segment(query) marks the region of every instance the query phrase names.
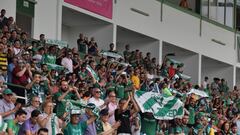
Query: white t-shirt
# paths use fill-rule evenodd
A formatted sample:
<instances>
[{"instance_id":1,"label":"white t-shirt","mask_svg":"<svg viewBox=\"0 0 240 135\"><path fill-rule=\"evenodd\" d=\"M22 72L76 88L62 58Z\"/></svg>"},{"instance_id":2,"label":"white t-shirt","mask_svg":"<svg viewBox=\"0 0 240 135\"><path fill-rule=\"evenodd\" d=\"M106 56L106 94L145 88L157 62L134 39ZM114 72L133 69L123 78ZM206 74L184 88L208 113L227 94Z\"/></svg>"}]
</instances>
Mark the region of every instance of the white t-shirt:
<instances>
[{"instance_id":1,"label":"white t-shirt","mask_svg":"<svg viewBox=\"0 0 240 135\"><path fill-rule=\"evenodd\" d=\"M68 69L71 74L73 71L73 64L72 59L70 59L66 57L64 57L61 62L61 65Z\"/></svg>"},{"instance_id":2,"label":"white t-shirt","mask_svg":"<svg viewBox=\"0 0 240 135\"><path fill-rule=\"evenodd\" d=\"M103 105L104 103L104 101L103 100L99 98L100 99L97 99L93 97L91 98L90 98L88 102L91 103L95 104L97 108L98 107L99 107ZM102 109L102 108L101 107L101 109Z\"/></svg>"}]
</instances>

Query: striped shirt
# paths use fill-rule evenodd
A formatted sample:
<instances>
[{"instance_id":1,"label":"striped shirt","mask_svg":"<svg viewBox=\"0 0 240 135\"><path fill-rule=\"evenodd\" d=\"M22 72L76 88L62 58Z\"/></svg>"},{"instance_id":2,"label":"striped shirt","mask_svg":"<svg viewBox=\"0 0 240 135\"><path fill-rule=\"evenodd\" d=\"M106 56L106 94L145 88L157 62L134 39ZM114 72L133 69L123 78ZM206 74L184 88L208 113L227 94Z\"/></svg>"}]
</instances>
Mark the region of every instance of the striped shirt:
<instances>
[{"instance_id":1,"label":"striped shirt","mask_svg":"<svg viewBox=\"0 0 240 135\"><path fill-rule=\"evenodd\" d=\"M7 71L7 67L8 63L7 58L7 53L0 53L0 69L3 71Z\"/></svg>"}]
</instances>

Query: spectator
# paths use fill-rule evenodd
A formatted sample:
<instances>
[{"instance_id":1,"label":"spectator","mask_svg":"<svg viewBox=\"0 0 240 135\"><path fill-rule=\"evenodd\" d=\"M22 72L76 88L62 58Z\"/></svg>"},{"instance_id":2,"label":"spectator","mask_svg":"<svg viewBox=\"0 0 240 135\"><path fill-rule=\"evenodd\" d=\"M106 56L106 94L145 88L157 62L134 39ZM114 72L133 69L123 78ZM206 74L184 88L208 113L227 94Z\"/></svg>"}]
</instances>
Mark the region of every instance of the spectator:
<instances>
[{"instance_id":1,"label":"spectator","mask_svg":"<svg viewBox=\"0 0 240 135\"><path fill-rule=\"evenodd\" d=\"M95 121L96 117L93 115L91 115L89 119L80 123L79 120L80 115L80 111L78 110L71 110L71 119L70 121L64 129L64 135L83 135L86 129L87 129L87 125L91 124Z\"/></svg>"},{"instance_id":2,"label":"spectator","mask_svg":"<svg viewBox=\"0 0 240 135\"><path fill-rule=\"evenodd\" d=\"M129 96L127 100L123 99L122 98L119 102L119 108L115 110L115 119L116 121L120 121L121 123L121 124L117 131L118 134L123 134L130 135L131 133L130 121L130 117L134 115L138 112L138 108L134 101L133 100L132 96ZM134 109L128 110L128 105L131 100L134 104L132 105L134 105Z\"/></svg>"},{"instance_id":3,"label":"spectator","mask_svg":"<svg viewBox=\"0 0 240 135\"><path fill-rule=\"evenodd\" d=\"M41 75L39 73L35 73L34 77L32 82L26 85L26 87L29 91L28 94L29 92L28 97L30 98L34 96L38 96L39 97L40 103L44 103L42 102L46 100L46 96L49 95L50 91L49 93L48 81L46 80L42 80Z\"/></svg>"},{"instance_id":4,"label":"spectator","mask_svg":"<svg viewBox=\"0 0 240 135\"><path fill-rule=\"evenodd\" d=\"M205 89L206 89L208 84L210 84L208 82L208 78L207 75L204 79L203 83L202 84L202 88Z\"/></svg>"},{"instance_id":5,"label":"spectator","mask_svg":"<svg viewBox=\"0 0 240 135\"><path fill-rule=\"evenodd\" d=\"M128 44L126 45L125 46L125 51L123 53L125 61L125 62L129 63L130 61L131 52L130 51L130 45Z\"/></svg>"},{"instance_id":6,"label":"spectator","mask_svg":"<svg viewBox=\"0 0 240 135\"><path fill-rule=\"evenodd\" d=\"M24 63L24 61L20 60L19 59L18 64L13 70L13 78L12 82L15 84L22 85L22 86L26 86L28 83L28 79L32 78L32 74L30 65L28 63Z\"/></svg>"},{"instance_id":7,"label":"spectator","mask_svg":"<svg viewBox=\"0 0 240 135\"><path fill-rule=\"evenodd\" d=\"M57 112L57 116L63 119L65 119L64 116L65 116L67 112L65 110L65 104L63 102L64 100L68 100L72 99L74 100L79 99L81 98L76 87L69 87L68 83L66 82L68 81L62 81L61 84L60 90L55 95L54 93L54 98L56 102L56 109L58 110Z\"/></svg>"},{"instance_id":8,"label":"spectator","mask_svg":"<svg viewBox=\"0 0 240 135\"><path fill-rule=\"evenodd\" d=\"M80 53L86 54L87 48L87 44L84 43L84 36L81 32L79 35L79 39L77 40L78 50Z\"/></svg>"},{"instance_id":9,"label":"spectator","mask_svg":"<svg viewBox=\"0 0 240 135\"><path fill-rule=\"evenodd\" d=\"M31 113L31 117L24 122L20 128L18 135L33 135L37 133L37 130L38 126L37 121L41 113L39 110L33 110Z\"/></svg>"},{"instance_id":10,"label":"spectator","mask_svg":"<svg viewBox=\"0 0 240 135\"><path fill-rule=\"evenodd\" d=\"M9 89L5 89L3 92L3 98L4 99L0 100L0 114L3 118L4 121L11 120L15 119L14 118L15 113L20 109L21 105L22 104L17 104L16 106L13 104L11 99L13 95L13 92Z\"/></svg>"},{"instance_id":11,"label":"spectator","mask_svg":"<svg viewBox=\"0 0 240 135\"><path fill-rule=\"evenodd\" d=\"M96 42L95 41L94 37L92 37L89 43L88 50L88 54L95 56L98 54L98 47Z\"/></svg>"},{"instance_id":12,"label":"spectator","mask_svg":"<svg viewBox=\"0 0 240 135\"><path fill-rule=\"evenodd\" d=\"M13 75L12 77L13 71L13 70L18 64L18 58L17 57L13 57L12 60L12 62L10 64L9 63L7 68L8 72L7 71L8 79L8 83L12 83Z\"/></svg>"},{"instance_id":13,"label":"spectator","mask_svg":"<svg viewBox=\"0 0 240 135\"><path fill-rule=\"evenodd\" d=\"M89 99L89 103L92 103L96 105L96 107L100 108L104 108L106 104L100 97L101 97L101 92L99 88L94 88L93 91L93 97Z\"/></svg>"},{"instance_id":14,"label":"spectator","mask_svg":"<svg viewBox=\"0 0 240 135\"><path fill-rule=\"evenodd\" d=\"M50 135L48 133L48 129L46 128L40 128L37 133L37 135Z\"/></svg>"},{"instance_id":15,"label":"spectator","mask_svg":"<svg viewBox=\"0 0 240 135\"><path fill-rule=\"evenodd\" d=\"M97 128L98 134L103 135L110 135L115 134L116 130L120 125L120 122L117 122L113 125L112 125L109 123L108 122L109 116L108 109L104 109L102 110L101 110L99 114L100 114L100 119L97 124Z\"/></svg>"},{"instance_id":16,"label":"spectator","mask_svg":"<svg viewBox=\"0 0 240 135\"><path fill-rule=\"evenodd\" d=\"M39 38L39 42L38 43L40 46L45 48L46 43L45 34L40 34Z\"/></svg>"},{"instance_id":17,"label":"spectator","mask_svg":"<svg viewBox=\"0 0 240 135\"><path fill-rule=\"evenodd\" d=\"M1 62L0 65L0 69L4 72L8 71L7 70L8 61L7 60L8 56L7 58L7 54L8 53L4 52L4 46L3 42L0 42L0 58Z\"/></svg>"},{"instance_id":18,"label":"spectator","mask_svg":"<svg viewBox=\"0 0 240 135\"><path fill-rule=\"evenodd\" d=\"M56 116L53 112L53 107L54 107L52 102L45 102L43 105L43 110L44 110L43 114L41 114L38 120L39 125L43 128L47 128L49 131L47 132L51 135L54 134L61 133L61 130L59 130L63 127L64 123L63 121Z\"/></svg>"},{"instance_id":19,"label":"spectator","mask_svg":"<svg viewBox=\"0 0 240 135\"><path fill-rule=\"evenodd\" d=\"M116 95L114 91L110 91L108 95L108 98L109 102L107 106L108 110L109 116L108 122L112 125L115 124L115 118L114 113L118 106L116 98Z\"/></svg>"},{"instance_id":20,"label":"spectator","mask_svg":"<svg viewBox=\"0 0 240 135\"><path fill-rule=\"evenodd\" d=\"M42 62L46 64L46 63L51 64L56 64L56 46L54 45L49 47L49 52L44 54L42 58Z\"/></svg>"},{"instance_id":21,"label":"spectator","mask_svg":"<svg viewBox=\"0 0 240 135\"><path fill-rule=\"evenodd\" d=\"M91 118L92 117L94 117L94 113L93 112L96 108L96 106L92 103L88 103L86 107L85 112L82 116L80 120L81 124L83 122L85 122ZM92 122L89 124L88 124L86 129L84 135L97 135L96 125L94 121Z\"/></svg>"},{"instance_id":22,"label":"spectator","mask_svg":"<svg viewBox=\"0 0 240 135\"><path fill-rule=\"evenodd\" d=\"M2 29L4 25L6 25L8 19L7 18L5 15L6 14L6 10L4 9L1 10L0 21L0 29Z\"/></svg>"},{"instance_id":23,"label":"spectator","mask_svg":"<svg viewBox=\"0 0 240 135\"><path fill-rule=\"evenodd\" d=\"M136 68L134 71L134 73L131 77L131 82L132 80L133 84L135 90L139 90L140 88L140 82L139 73L139 69Z\"/></svg>"},{"instance_id":24,"label":"spectator","mask_svg":"<svg viewBox=\"0 0 240 135\"><path fill-rule=\"evenodd\" d=\"M72 60L73 56L72 52L68 52L66 56L66 57L63 58L61 62L61 65L67 69L69 69L67 70L71 73L73 73L73 61Z\"/></svg>"},{"instance_id":25,"label":"spectator","mask_svg":"<svg viewBox=\"0 0 240 135\"><path fill-rule=\"evenodd\" d=\"M8 135L17 135L19 131L20 127L18 124L19 123L23 123L26 119L26 117L27 113L23 110L18 110L15 115L15 118L10 120L7 122L8 126L7 127L7 131Z\"/></svg>"},{"instance_id":26,"label":"spectator","mask_svg":"<svg viewBox=\"0 0 240 135\"><path fill-rule=\"evenodd\" d=\"M16 39L15 41L14 39L13 53L13 54L15 57L19 57L20 58L23 52L23 50L21 48L20 44L20 40Z\"/></svg>"},{"instance_id":27,"label":"spectator","mask_svg":"<svg viewBox=\"0 0 240 135\"><path fill-rule=\"evenodd\" d=\"M187 0L181 0L179 4L179 6L187 9L189 8L189 5Z\"/></svg>"},{"instance_id":28,"label":"spectator","mask_svg":"<svg viewBox=\"0 0 240 135\"><path fill-rule=\"evenodd\" d=\"M29 106L24 109L27 113L26 119L29 119L31 116L32 111L35 110L39 110L40 108L39 109L40 105L40 100L38 96L33 96L31 99L30 106Z\"/></svg>"},{"instance_id":29,"label":"spectator","mask_svg":"<svg viewBox=\"0 0 240 135\"><path fill-rule=\"evenodd\" d=\"M174 63L170 63L170 67L168 69L168 76L171 80L173 78L175 74Z\"/></svg>"}]
</instances>

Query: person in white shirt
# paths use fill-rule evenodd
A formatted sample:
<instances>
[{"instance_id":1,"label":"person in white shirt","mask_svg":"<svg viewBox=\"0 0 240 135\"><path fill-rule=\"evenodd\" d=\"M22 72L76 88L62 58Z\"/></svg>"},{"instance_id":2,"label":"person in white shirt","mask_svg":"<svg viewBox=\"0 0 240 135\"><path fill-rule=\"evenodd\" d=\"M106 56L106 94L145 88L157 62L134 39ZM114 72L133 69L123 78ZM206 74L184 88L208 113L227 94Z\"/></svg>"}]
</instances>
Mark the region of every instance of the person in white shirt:
<instances>
[{"instance_id":1,"label":"person in white shirt","mask_svg":"<svg viewBox=\"0 0 240 135\"><path fill-rule=\"evenodd\" d=\"M71 74L73 71L73 63L72 59L73 55L72 52L68 52L66 56L66 57L63 58L61 62L62 67L63 65L67 70L68 68L68 70Z\"/></svg>"},{"instance_id":2,"label":"person in white shirt","mask_svg":"<svg viewBox=\"0 0 240 135\"><path fill-rule=\"evenodd\" d=\"M27 112L27 116L26 119L29 119L31 116L32 111L35 110L39 110L40 104L40 100L38 96L33 96L31 100L31 105L25 108L25 109L23 110Z\"/></svg>"},{"instance_id":3,"label":"person in white shirt","mask_svg":"<svg viewBox=\"0 0 240 135\"><path fill-rule=\"evenodd\" d=\"M40 115L40 118L38 120L38 124L39 124L41 128L47 128L49 132L48 131L49 135L54 135L59 133L63 133L61 132L61 128L63 128L65 123L60 119L56 116L57 115L53 113L53 107L54 107L52 102L46 102L43 104L44 112L44 113Z\"/></svg>"},{"instance_id":4,"label":"person in white shirt","mask_svg":"<svg viewBox=\"0 0 240 135\"><path fill-rule=\"evenodd\" d=\"M100 98L101 96L101 90L98 88L94 88L93 91L93 97L90 98L88 102L91 103L95 104L95 106L101 109L103 109L105 107L106 103Z\"/></svg>"},{"instance_id":5,"label":"person in white shirt","mask_svg":"<svg viewBox=\"0 0 240 135\"><path fill-rule=\"evenodd\" d=\"M207 75L204 79L203 83L202 84L202 88L205 89L206 89L208 84L209 84Z\"/></svg>"}]
</instances>

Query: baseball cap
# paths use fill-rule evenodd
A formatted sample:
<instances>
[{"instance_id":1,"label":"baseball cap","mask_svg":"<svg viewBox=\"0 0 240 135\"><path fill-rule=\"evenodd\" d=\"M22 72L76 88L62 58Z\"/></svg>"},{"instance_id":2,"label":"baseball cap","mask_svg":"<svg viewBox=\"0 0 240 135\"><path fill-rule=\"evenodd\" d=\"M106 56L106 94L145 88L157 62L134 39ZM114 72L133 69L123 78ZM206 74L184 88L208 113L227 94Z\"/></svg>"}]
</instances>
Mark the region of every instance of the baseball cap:
<instances>
[{"instance_id":1,"label":"baseball cap","mask_svg":"<svg viewBox=\"0 0 240 135\"><path fill-rule=\"evenodd\" d=\"M81 110L79 109L72 109L70 113L72 115L77 114L81 114Z\"/></svg>"},{"instance_id":2,"label":"baseball cap","mask_svg":"<svg viewBox=\"0 0 240 135\"><path fill-rule=\"evenodd\" d=\"M12 90L8 89L5 89L3 92L4 96L5 95L13 94Z\"/></svg>"},{"instance_id":3,"label":"baseball cap","mask_svg":"<svg viewBox=\"0 0 240 135\"><path fill-rule=\"evenodd\" d=\"M86 106L86 108L93 110L96 108L96 105L92 103L88 103Z\"/></svg>"}]
</instances>

